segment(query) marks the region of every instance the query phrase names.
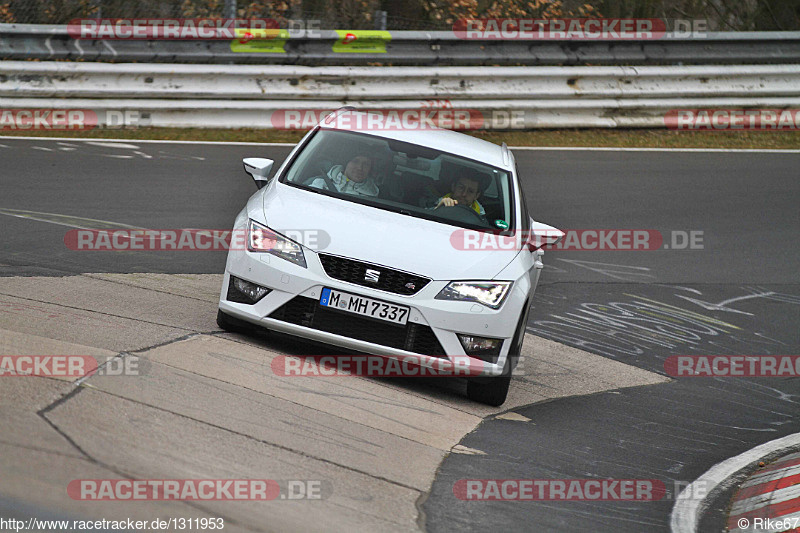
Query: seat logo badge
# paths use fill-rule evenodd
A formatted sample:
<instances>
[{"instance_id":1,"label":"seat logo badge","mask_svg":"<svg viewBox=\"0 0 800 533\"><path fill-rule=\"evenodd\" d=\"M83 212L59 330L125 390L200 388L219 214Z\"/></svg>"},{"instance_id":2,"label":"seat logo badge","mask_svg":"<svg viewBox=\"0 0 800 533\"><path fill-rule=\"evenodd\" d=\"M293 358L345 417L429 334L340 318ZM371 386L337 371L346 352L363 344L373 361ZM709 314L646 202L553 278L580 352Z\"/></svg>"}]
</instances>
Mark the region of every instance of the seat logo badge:
<instances>
[{"instance_id":1,"label":"seat logo badge","mask_svg":"<svg viewBox=\"0 0 800 533\"><path fill-rule=\"evenodd\" d=\"M415 285L413 282L409 282L404 285L406 289L410 290L414 290L415 289Z\"/></svg>"},{"instance_id":2,"label":"seat logo badge","mask_svg":"<svg viewBox=\"0 0 800 533\"><path fill-rule=\"evenodd\" d=\"M380 271L375 270L371 269L367 269L365 274L364 281L374 283L379 283Z\"/></svg>"}]
</instances>

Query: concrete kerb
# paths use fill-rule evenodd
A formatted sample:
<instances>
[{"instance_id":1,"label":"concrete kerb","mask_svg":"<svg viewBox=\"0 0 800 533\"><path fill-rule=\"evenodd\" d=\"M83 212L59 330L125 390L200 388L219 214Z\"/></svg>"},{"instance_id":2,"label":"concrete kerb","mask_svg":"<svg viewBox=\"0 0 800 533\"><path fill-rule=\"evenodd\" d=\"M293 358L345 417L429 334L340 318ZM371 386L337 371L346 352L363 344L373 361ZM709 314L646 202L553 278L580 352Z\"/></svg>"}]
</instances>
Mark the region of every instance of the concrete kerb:
<instances>
[{"instance_id":1,"label":"concrete kerb","mask_svg":"<svg viewBox=\"0 0 800 533\"><path fill-rule=\"evenodd\" d=\"M759 462L767 462L778 458L786 454L800 450L800 433L796 433L760 445L734 457L718 463L685 488L678 497L671 513L670 528L672 533L695 533L704 512L721 492L743 481L757 466ZM691 495L701 493L704 489L706 496L700 499L693 498Z\"/></svg>"}]
</instances>

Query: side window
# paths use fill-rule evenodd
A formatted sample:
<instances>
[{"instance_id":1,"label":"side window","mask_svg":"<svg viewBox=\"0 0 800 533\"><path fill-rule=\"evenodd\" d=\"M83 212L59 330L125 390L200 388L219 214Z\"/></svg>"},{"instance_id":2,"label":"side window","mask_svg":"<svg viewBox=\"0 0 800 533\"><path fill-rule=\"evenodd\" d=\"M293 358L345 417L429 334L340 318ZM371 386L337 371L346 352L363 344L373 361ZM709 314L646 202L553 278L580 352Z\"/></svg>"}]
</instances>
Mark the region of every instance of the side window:
<instances>
[{"instance_id":1,"label":"side window","mask_svg":"<svg viewBox=\"0 0 800 533\"><path fill-rule=\"evenodd\" d=\"M497 175L497 171L494 171L488 187L483 191L482 196L497 199L499 195L498 190L497 181L498 183Z\"/></svg>"},{"instance_id":2,"label":"side window","mask_svg":"<svg viewBox=\"0 0 800 533\"><path fill-rule=\"evenodd\" d=\"M517 166L515 164L515 170L517 177L520 189L520 196L522 211L522 219L520 222L520 226L522 230L526 232L530 230L530 214L527 206L526 197L525 191L523 187L523 181Z\"/></svg>"}]
</instances>

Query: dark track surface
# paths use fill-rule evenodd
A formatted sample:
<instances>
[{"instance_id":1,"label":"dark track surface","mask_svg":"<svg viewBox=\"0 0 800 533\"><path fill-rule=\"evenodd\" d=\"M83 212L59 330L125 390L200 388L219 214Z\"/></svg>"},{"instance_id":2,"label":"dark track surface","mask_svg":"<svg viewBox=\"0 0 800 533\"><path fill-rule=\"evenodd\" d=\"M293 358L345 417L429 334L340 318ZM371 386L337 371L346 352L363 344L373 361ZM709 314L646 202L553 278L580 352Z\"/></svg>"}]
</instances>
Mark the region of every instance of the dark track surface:
<instances>
[{"instance_id":1,"label":"dark track surface","mask_svg":"<svg viewBox=\"0 0 800 533\"><path fill-rule=\"evenodd\" d=\"M546 252L545 269L528 328L532 333L662 374L665 357L682 354L800 354L800 257L796 241L800 226L800 154L663 152L516 151L535 219L565 229L656 229L669 241L670 231L703 231L704 250ZM672 500L644 503L520 502L460 502L453 497L452 483L462 478L654 478L664 481L671 493L674 479L687 484L716 463L766 441L800 431L800 379L689 379L683 378L664 385L564 399L516 410L533 422L489 420L461 443L488 455L451 455L443 464L425 508L429 531L451 530L454 522L468 530L607 531L666 530ZM0 139L0 207L95 219L148 228L227 228L255 187L241 169L241 157L258 156L281 160L289 151L284 147L134 143L135 147L89 144L82 141ZM224 269L225 252L79 252L66 250L63 239L68 226L1 215L3 233L0 254L0 276L61 276L86 272L220 273ZM76 220L39 216L68 225Z\"/></svg>"}]
</instances>

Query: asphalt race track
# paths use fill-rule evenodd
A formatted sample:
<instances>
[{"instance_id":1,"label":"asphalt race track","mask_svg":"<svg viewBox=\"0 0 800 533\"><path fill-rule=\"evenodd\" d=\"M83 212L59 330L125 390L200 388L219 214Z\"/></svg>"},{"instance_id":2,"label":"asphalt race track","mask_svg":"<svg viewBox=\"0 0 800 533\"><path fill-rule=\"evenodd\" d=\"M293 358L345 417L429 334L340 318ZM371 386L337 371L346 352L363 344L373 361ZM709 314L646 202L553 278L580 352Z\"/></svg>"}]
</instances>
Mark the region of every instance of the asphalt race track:
<instances>
[{"instance_id":1,"label":"asphalt race track","mask_svg":"<svg viewBox=\"0 0 800 533\"><path fill-rule=\"evenodd\" d=\"M324 354L336 351L282 336L242 336L220 332L214 321L225 252L72 251L64 245L65 232L75 228L226 229L255 187L240 165L243 156L268 157L281 161L290 150L283 146L0 139L0 354L74 354L139 359L141 376L94 376L78 383L52 378L0 379L0 516L90 518L113 515L147 519L183 516L225 517L226 531L344 530L402 530L667 531L675 493L720 461L768 441L800 431L800 378L669 378L663 365L673 355L796 355L800 353L799 153L701 151L515 150L530 207L536 220L571 230L656 230L665 244L654 250L550 250L531 314L522 365L505 406L495 410L467 401L459 384L445 380L281 379L270 371L269 361L279 354ZM67 498L65 488L72 479L231 479L320 480L322 500L251 502L85 502ZM462 479L573 479L577 478L657 479L668 491L659 501L461 501L452 489ZM704 531L721 530L730 494L721 494L704 519ZM684 246L691 231L696 237L694 250Z\"/></svg>"}]
</instances>

